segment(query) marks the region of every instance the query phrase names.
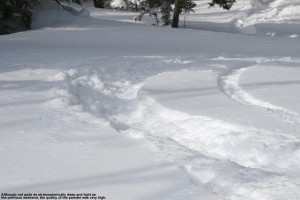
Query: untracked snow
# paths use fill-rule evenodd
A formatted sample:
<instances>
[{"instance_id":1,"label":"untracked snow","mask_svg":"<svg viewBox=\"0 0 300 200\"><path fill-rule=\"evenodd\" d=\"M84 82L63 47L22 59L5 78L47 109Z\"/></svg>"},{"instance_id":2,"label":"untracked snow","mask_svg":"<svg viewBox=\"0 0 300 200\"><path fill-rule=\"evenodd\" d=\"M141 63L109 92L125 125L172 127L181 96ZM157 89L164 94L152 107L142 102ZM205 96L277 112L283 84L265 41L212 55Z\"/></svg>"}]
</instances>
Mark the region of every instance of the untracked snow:
<instances>
[{"instance_id":1,"label":"untracked snow","mask_svg":"<svg viewBox=\"0 0 300 200\"><path fill-rule=\"evenodd\" d=\"M86 3L89 12L80 8L73 10L73 14L62 10L47 0L34 14L33 30L0 37L0 193L85 192L94 193L112 200L126 199L213 200L300 200L300 78L299 1L238 1L233 10L227 12L214 8L207 9L207 2L199 0L195 14L186 16L186 29L177 29L149 26L151 18L138 24L132 20L134 13L97 9Z\"/></svg>"}]
</instances>

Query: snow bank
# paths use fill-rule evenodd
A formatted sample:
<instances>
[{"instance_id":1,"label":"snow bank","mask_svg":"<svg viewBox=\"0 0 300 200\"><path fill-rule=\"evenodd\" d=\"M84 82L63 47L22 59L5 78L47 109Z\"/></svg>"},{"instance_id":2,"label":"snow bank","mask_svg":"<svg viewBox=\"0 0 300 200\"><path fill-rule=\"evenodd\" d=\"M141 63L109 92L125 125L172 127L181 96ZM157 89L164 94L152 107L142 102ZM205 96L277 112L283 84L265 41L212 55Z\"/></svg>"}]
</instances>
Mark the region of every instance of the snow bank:
<instances>
[{"instance_id":1,"label":"snow bank","mask_svg":"<svg viewBox=\"0 0 300 200\"><path fill-rule=\"evenodd\" d=\"M300 34L300 3L296 0L252 0L251 4L252 8L248 9L246 13L248 14L237 17L235 24L242 33L251 34L263 34L273 36L277 35L294 36Z\"/></svg>"},{"instance_id":2,"label":"snow bank","mask_svg":"<svg viewBox=\"0 0 300 200\"><path fill-rule=\"evenodd\" d=\"M195 13L181 17L181 27L184 27L183 21L185 21L185 27L195 29L243 34L273 36L281 36L295 38L299 36L300 32L300 5L298 0L245 0L241 1L237 1L233 6L230 11L225 11L217 7L208 9L207 2L198 1L195 9Z\"/></svg>"}]
</instances>

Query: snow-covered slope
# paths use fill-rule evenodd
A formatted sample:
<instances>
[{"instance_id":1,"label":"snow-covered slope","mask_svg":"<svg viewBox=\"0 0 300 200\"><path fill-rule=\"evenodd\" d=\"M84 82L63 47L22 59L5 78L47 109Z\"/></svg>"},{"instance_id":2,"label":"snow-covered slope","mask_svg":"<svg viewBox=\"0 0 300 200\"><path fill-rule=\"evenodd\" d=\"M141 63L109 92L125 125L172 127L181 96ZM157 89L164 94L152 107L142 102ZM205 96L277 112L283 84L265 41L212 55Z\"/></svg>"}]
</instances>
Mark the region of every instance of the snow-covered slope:
<instances>
[{"instance_id":1,"label":"snow-covered slope","mask_svg":"<svg viewBox=\"0 0 300 200\"><path fill-rule=\"evenodd\" d=\"M299 22L285 10L285 17L269 17L272 8L282 10L293 7L297 10L298 2L277 0L257 8L249 1L240 2L232 11L226 12L212 8L207 10L205 1L198 5L197 13L186 18L198 29L206 29L211 31L174 29L123 22L131 15L91 9L92 18L75 16L52 6L52 10L44 7L35 13L33 26L36 30L8 35L0 37L0 160L0 192L38 192L90 192L113 199L232 200L298 200L300 196L300 110L299 102L300 76L300 38L289 36L297 34L293 29L283 29ZM224 27L237 27L233 21L246 27L251 26L256 27L255 35L231 34L241 29L227 29L224 34ZM268 25L279 22L277 37L270 37L258 33L264 29L272 33ZM256 17L255 24L251 19L263 14L265 22L261 17Z\"/></svg>"}]
</instances>

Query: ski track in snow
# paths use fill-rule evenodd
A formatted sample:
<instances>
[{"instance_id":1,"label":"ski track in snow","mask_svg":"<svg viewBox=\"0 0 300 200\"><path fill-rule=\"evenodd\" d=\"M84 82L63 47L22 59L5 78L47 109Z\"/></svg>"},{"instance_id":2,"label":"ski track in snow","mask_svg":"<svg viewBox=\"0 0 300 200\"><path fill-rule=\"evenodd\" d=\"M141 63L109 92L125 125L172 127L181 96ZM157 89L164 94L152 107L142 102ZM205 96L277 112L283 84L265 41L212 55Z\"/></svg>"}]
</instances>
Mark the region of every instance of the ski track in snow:
<instances>
[{"instance_id":1,"label":"ski track in snow","mask_svg":"<svg viewBox=\"0 0 300 200\"><path fill-rule=\"evenodd\" d=\"M218 82L220 90L226 95L232 99L238 102L251 107L265 111L277 118L295 126L300 127L300 115L287 109L270 103L256 98L243 90L239 84L239 77L248 69L257 65L251 65L253 66L244 67L236 69L231 70L227 73L220 76Z\"/></svg>"},{"instance_id":2,"label":"ski track in snow","mask_svg":"<svg viewBox=\"0 0 300 200\"><path fill-rule=\"evenodd\" d=\"M165 154L169 161L181 166L190 176L192 181L206 190L230 200L238 199L251 200L265 199L272 200L283 199L296 200L300 195L299 191L300 179L299 175L300 157L300 142L293 138L264 131L232 124L220 120L199 116L192 116L185 113L167 109L163 107L141 90L143 82L133 83L129 81L120 81L109 78L102 78L103 71L83 69L85 70L70 70L56 75L52 80L65 80L65 88L57 88L52 91L54 95L58 97L55 101L61 101L72 105L81 106L83 110L105 119L116 129L120 132L137 139L145 139L146 143ZM233 86L226 83L231 82L238 84L229 72L228 76L230 81L223 81L224 92L227 85L235 91ZM233 77L239 77L234 73ZM289 192L285 192L288 186Z\"/></svg>"}]
</instances>

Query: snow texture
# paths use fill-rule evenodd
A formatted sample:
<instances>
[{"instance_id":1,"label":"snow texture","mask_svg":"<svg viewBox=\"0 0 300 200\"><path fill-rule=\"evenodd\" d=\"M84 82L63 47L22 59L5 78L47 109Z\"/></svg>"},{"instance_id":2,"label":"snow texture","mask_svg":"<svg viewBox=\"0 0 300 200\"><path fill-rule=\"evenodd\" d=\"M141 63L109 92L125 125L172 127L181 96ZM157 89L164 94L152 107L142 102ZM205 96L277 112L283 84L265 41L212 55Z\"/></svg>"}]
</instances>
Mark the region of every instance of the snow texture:
<instances>
[{"instance_id":1,"label":"snow texture","mask_svg":"<svg viewBox=\"0 0 300 200\"><path fill-rule=\"evenodd\" d=\"M44 0L42 7L34 12L33 30L0 37L0 157L1 161L0 180L0 193L37 192L92 192L113 200L121 199L228 200L300 200L300 190L300 78L299 2L291 0L255 1L239 1L229 12L213 8L207 9L207 2L197 1L196 13L186 16L186 29L175 29L150 26L149 18L141 24L131 21L135 13L92 8L91 3L85 3L85 8L69 6L73 12L67 12ZM87 14L81 15L81 10Z\"/></svg>"}]
</instances>

